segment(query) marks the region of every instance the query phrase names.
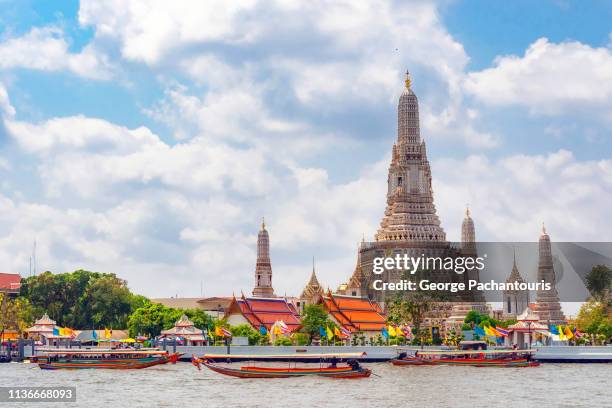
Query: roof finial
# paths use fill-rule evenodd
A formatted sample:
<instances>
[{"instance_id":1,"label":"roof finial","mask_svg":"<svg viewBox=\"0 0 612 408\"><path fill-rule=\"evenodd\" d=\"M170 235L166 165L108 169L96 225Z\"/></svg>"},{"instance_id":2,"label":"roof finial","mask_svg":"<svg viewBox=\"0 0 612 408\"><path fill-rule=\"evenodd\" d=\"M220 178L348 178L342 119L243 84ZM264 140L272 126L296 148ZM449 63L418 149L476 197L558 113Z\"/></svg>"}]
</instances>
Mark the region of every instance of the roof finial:
<instances>
[{"instance_id":1,"label":"roof finial","mask_svg":"<svg viewBox=\"0 0 612 408\"><path fill-rule=\"evenodd\" d=\"M516 249L517 248L513 247L513 264L515 268L516 266Z\"/></svg>"},{"instance_id":2,"label":"roof finial","mask_svg":"<svg viewBox=\"0 0 612 408\"><path fill-rule=\"evenodd\" d=\"M313 255L312 260L312 269L314 275L315 272L315 258Z\"/></svg>"},{"instance_id":3,"label":"roof finial","mask_svg":"<svg viewBox=\"0 0 612 408\"><path fill-rule=\"evenodd\" d=\"M410 89L411 87L411 77L409 72L407 69L405 76L405 85L406 89Z\"/></svg>"},{"instance_id":4,"label":"roof finial","mask_svg":"<svg viewBox=\"0 0 612 408\"><path fill-rule=\"evenodd\" d=\"M469 218L470 216L470 211L469 204L466 204L466 217Z\"/></svg>"},{"instance_id":5,"label":"roof finial","mask_svg":"<svg viewBox=\"0 0 612 408\"><path fill-rule=\"evenodd\" d=\"M546 229L544 222L542 222L542 234L545 235L547 234Z\"/></svg>"},{"instance_id":6,"label":"roof finial","mask_svg":"<svg viewBox=\"0 0 612 408\"><path fill-rule=\"evenodd\" d=\"M262 231L265 230L265 217L262 217L261 229Z\"/></svg>"}]
</instances>

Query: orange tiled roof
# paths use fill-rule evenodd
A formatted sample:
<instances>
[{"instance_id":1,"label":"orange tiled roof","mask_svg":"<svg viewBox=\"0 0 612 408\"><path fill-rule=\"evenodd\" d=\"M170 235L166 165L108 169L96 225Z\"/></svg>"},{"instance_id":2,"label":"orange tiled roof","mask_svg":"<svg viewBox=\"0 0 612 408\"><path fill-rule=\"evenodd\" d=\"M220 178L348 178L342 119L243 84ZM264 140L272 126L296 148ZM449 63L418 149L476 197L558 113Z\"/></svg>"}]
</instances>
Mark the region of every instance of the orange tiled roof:
<instances>
[{"instance_id":1,"label":"orange tiled roof","mask_svg":"<svg viewBox=\"0 0 612 408\"><path fill-rule=\"evenodd\" d=\"M4 273L0 273L0 290L16 291L20 289L21 283L21 278L19 274Z\"/></svg>"},{"instance_id":2,"label":"orange tiled roof","mask_svg":"<svg viewBox=\"0 0 612 408\"><path fill-rule=\"evenodd\" d=\"M359 331L377 331L382 329L386 324L386 317L378 304L365 298L351 296L339 295L329 293L322 298L322 303L328 312L336 321L347 329L352 332Z\"/></svg>"},{"instance_id":3,"label":"orange tiled roof","mask_svg":"<svg viewBox=\"0 0 612 408\"><path fill-rule=\"evenodd\" d=\"M249 322L255 329L259 329L262 324L269 330L276 321L282 320L288 327L290 331L294 331L300 327L300 320L299 315L293 305L282 298L244 298L234 300L228 309L228 313L232 313L232 311L239 311Z\"/></svg>"}]
</instances>

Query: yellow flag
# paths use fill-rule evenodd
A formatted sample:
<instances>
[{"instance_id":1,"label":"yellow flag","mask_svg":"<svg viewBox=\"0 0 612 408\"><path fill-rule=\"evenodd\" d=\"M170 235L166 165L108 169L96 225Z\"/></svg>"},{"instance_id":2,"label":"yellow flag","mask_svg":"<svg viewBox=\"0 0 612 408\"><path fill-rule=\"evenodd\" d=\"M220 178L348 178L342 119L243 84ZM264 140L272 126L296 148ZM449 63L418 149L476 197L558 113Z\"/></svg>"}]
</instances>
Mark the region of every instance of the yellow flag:
<instances>
[{"instance_id":1,"label":"yellow flag","mask_svg":"<svg viewBox=\"0 0 612 408\"><path fill-rule=\"evenodd\" d=\"M388 331L390 337L396 337L397 335L395 328L391 325L388 325L387 331Z\"/></svg>"},{"instance_id":2,"label":"yellow flag","mask_svg":"<svg viewBox=\"0 0 612 408\"><path fill-rule=\"evenodd\" d=\"M562 326L558 324L557 329L559 332L559 340L566 340L565 334Z\"/></svg>"},{"instance_id":3,"label":"yellow flag","mask_svg":"<svg viewBox=\"0 0 612 408\"><path fill-rule=\"evenodd\" d=\"M334 334L331 329L327 326L326 328L326 332L328 339L332 339L334 336Z\"/></svg>"},{"instance_id":4,"label":"yellow flag","mask_svg":"<svg viewBox=\"0 0 612 408\"><path fill-rule=\"evenodd\" d=\"M222 337L224 336L223 331L222 332L221 327L217 326L216 328L215 326L215 336Z\"/></svg>"},{"instance_id":5,"label":"yellow flag","mask_svg":"<svg viewBox=\"0 0 612 408\"><path fill-rule=\"evenodd\" d=\"M342 337L342 335L340 331L337 327L334 327L334 335L338 337Z\"/></svg>"},{"instance_id":6,"label":"yellow flag","mask_svg":"<svg viewBox=\"0 0 612 408\"><path fill-rule=\"evenodd\" d=\"M485 326L484 329L486 335L489 336L496 336L496 333L492 330L490 326Z\"/></svg>"},{"instance_id":7,"label":"yellow flag","mask_svg":"<svg viewBox=\"0 0 612 408\"><path fill-rule=\"evenodd\" d=\"M111 333L109 329L107 328L105 328L104 331L105 334L104 335L105 339L110 339L111 337Z\"/></svg>"},{"instance_id":8,"label":"yellow flag","mask_svg":"<svg viewBox=\"0 0 612 408\"><path fill-rule=\"evenodd\" d=\"M401 328L400 327L396 327L395 329L397 336L405 336L405 335Z\"/></svg>"},{"instance_id":9,"label":"yellow flag","mask_svg":"<svg viewBox=\"0 0 612 408\"><path fill-rule=\"evenodd\" d=\"M564 329L564 333L567 339L569 340L573 338L574 336L569 326L566 326Z\"/></svg>"},{"instance_id":10,"label":"yellow flag","mask_svg":"<svg viewBox=\"0 0 612 408\"><path fill-rule=\"evenodd\" d=\"M282 334L282 331L279 325L275 324L274 327L274 333L275 335L279 335Z\"/></svg>"}]
</instances>

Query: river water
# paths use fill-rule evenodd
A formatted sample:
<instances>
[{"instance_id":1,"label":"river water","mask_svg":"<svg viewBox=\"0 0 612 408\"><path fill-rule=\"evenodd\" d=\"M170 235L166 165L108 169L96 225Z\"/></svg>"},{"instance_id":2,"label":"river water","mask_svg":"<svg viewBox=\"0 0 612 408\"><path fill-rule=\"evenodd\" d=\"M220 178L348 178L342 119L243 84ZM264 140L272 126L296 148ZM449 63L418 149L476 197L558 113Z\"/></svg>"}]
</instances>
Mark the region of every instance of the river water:
<instances>
[{"instance_id":1,"label":"river water","mask_svg":"<svg viewBox=\"0 0 612 408\"><path fill-rule=\"evenodd\" d=\"M8 407L36 407L49 406L122 408L127 407L349 407L495 407L612 407L612 364L544 364L539 367L519 368L422 366L418 367L396 367L388 363L365 364L377 375L364 379L346 380L312 377L281 379L240 379L223 376L204 368L200 372L190 363L179 363L175 365L164 365L141 370L41 370L35 365L17 363L0 364L0 386L75 386L77 391L77 403L4 403Z\"/></svg>"}]
</instances>

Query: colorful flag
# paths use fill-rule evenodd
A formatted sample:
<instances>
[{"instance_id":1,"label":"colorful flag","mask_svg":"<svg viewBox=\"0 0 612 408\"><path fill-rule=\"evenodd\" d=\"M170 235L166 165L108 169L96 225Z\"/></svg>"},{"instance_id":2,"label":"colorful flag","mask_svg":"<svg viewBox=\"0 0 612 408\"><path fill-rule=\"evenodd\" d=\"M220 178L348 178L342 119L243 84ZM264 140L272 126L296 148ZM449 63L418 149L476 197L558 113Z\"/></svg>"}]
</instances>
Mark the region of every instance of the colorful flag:
<instances>
[{"instance_id":1,"label":"colorful flag","mask_svg":"<svg viewBox=\"0 0 612 408\"><path fill-rule=\"evenodd\" d=\"M398 326L399 327L395 327L396 334L398 337L401 336L405 336L405 335L401 328Z\"/></svg>"},{"instance_id":2,"label":"colorful flag","mask_svg":"<svg viewBox=\"0 0 612 408\"><path fill-rule=\"evenodd\" d=\"M350 337L351 333L349 330L343 327L341 328L340 329L340 330L342 334L343 337L348 337L346 338Z\"/></svg>"},{"instance_id":3,"label":"colorful flag","mask_svg":"<svg viewBox=\"0 0 612 408\"><path fill-rule=\"evenodd\" d=\"M267 330L265 326L263 325L261 325L259 330L261 335L266 335L268 331Z\"/></svg>"},{"instance_id":4,"label":"colorful flag","mask_svg":"<svg viewBox=\"0 0 612 408\"><path fill-rule=\"evenodd\" d=\"M222 327L217 326L216 328L215 326L215 336L222 337L223 337L223 332L221 328Z\"/></svg>"},{"instance_id":5,"label":"colorful flag","mask_svg":"<svg viewBox=\"0 0 612 408\"><path fill-rule=\"evenodd\" d=\"M324 326L320 326L319 329L319 333L321 337L321 338L326 337L326 330L322 327Z\"/></svg>"},{"instance_id":6,"label":"colorful flag","mask_svg":"<svg viewBox=\"0 0 612 408\"><path fill-rule=\"evenodd\" d=\"M390 337L396 337L397 335L397 334L393 326L389 324L387 330Z\"/></svg>"},{"instance_id":7,"label":"colorful flag","mask_svg":"<svg viewBox=\"0 0 612 408\"><path fill-rule=\"evenodd\" d=\"M60 334L59 329L58 327L54 327L53 330L52 334L54 335L52 336L59 336Z\"/></svg>"},{"instance_id":8,"label":"colorful flag","mask_svg":"<svg viewBox=\"0 0 612 408\"><path fill-rule=\"evenodd\" d=\"M474 334L475 334L481 337L486 336L486 335L485 331L481 328L477 326L475 327L474 328Z\"/></svg>"},{"instance_id":9,"label":"colorful flag","mask_svg":"<svg viewBox=\"0 0 612 408\"><path fill-rule=\"evenodd\" d=\"M94 330L96 329L92 330L92 337L94 340L98 340L98 336L96 330Z\"/></svg>"},{"instance_id":10,"label":"colorful flag","mask_svg":"<svg viewBox=\"0 0 612 408\"><path fill-rule=\"evenodd\" d=\"M551 325L550 327L549 325L549 330L552 334L557 335L559 335L560 334L558 329L557 326L555 326Z\"/></svg>"},{"instance_id":11,"label":"colorful flag","mask_svg":"<svg viewBox=\"0 0 612 408\"><path fill-rule=\"evenodd\" d=\"M209 338L213 338L214 336L209 326L208 329L208 336Z\"/></svg>"},{"instance_id":12,"label":"colorful flag","mask_svg":"<svg viewBox=\"0 0 612 408\"><path fill-rule=\"evenodd\" d=\"M386 339L388 339L389 338L389 334L386 327L383 327L381 331L382 336Z\"/></svg>"},{"instance_id":13,"label":"colorful flag","mask_svg":"<svg viewBox=\"0 0 612 408\"><path fill-rule=\"evenodd\" d=\"M581 332L576 328L574 328L574 337L579 338L583 337L585 335Z\"/></svg>"},{"instance_id":14,"label":"colorful flag","mask_svg":"<svg viewBox=\"0 0 612 408\"><path fill-rule=\"evenodd\" d=\"M221 328L221 332L222 331L224 337L232 337L232 334L230 330L225 328Z\"/></svg>"},{"instance_id":15,"label":"colorful flag","mask_svg":"<svg viewBox=\"0 0 612 408\"><path fill-rule=\"evenodd\" d=\"M286 324L281 320L276 322L278 325L282 334L286 334L290 332L290 330Z\"/></svg>"},{"instance_id":16,"label":"colorful flag","mask_svg":"<svg viewBox=\"0 0 612 408\"><path fill-rule=\"evenodd\" d=\"M560 325L557 326L557 331L559 335L559 338L561 341L566 340L566 337L562 326Z\"/></svg>"},{"instance_id":17,"label":"colorful flag","mask_svg":"<svg viewBox=\"0 0 612 408\"><path fill-rule=\"evenodd\" d=\"M104 333L104 338L106 339L110 339L111 337L111 333L113 332L107 328L105 328L104 331L105 335Z\"/></svg>"},{"instance_id":18,"label":"colorful flag","mask_svg":"<svg viewBox=\"0 0 612 408\"><path fill-rule=\"evenodd\" d=\"M569 340L573 338L574 337L573 333L569 327L570 326L566 326L564 329L564 333L566 338Z\"/></svg>"},{"instance_id":19,"label":"colorful flag","mask_svg":"<svg viewBox=\"0 0 612 408\"><path fill-rule=\"evenodd\" d=\"M339 327L334 327L334 335L338 337L338 338L343 337L342 334L338 328Z\"/></svg>"},{"instance_id":20,"label":"colorful flag","mask_svg":"<svg viewBox=\"0 0 612 408\"><path fill-rule=\"evenodd\" d=\"M496 330L500 335L501 336L505 337L508 336L509 332L509 331L501 327L497 326L496 325Z\"/></svg>"},{"instance_id":21,"label":"colorful flag","mask_svg":"<svg viewBox=\"0 0 612 408\"><path fill-rule=\"evenodd\" d=\"M334 335L334 334L331 329L327 325L326 330L327 338L329 339L333 339Z\"/></svg>"}]
</instances>

